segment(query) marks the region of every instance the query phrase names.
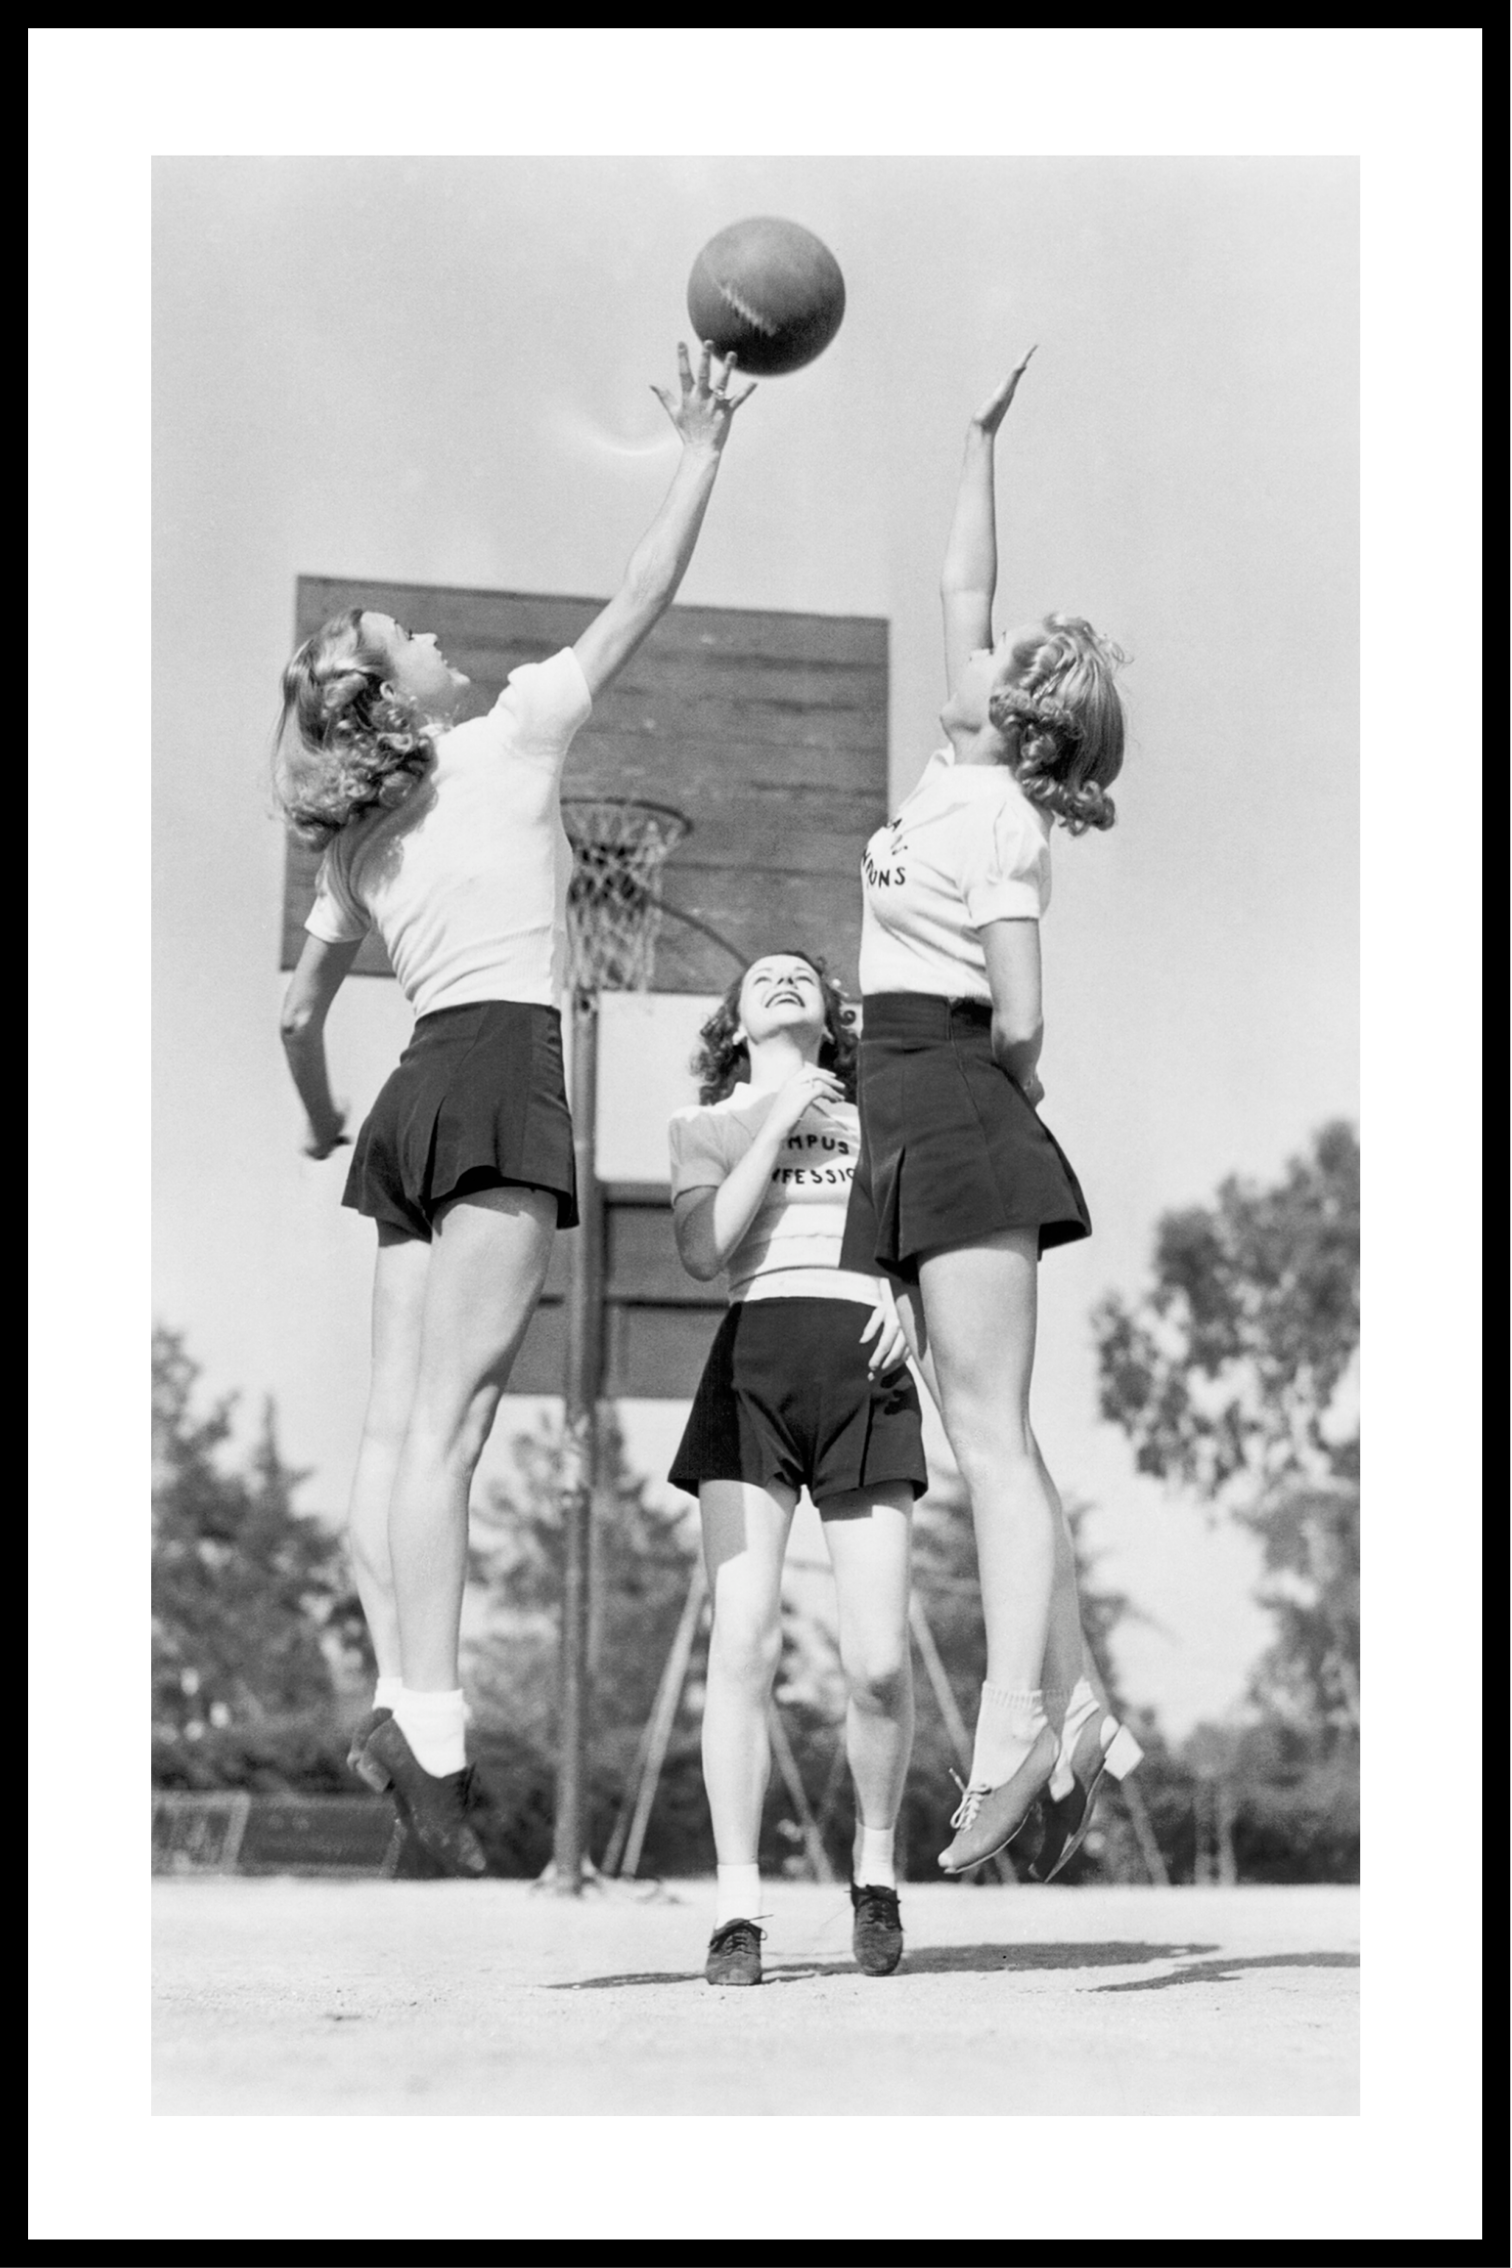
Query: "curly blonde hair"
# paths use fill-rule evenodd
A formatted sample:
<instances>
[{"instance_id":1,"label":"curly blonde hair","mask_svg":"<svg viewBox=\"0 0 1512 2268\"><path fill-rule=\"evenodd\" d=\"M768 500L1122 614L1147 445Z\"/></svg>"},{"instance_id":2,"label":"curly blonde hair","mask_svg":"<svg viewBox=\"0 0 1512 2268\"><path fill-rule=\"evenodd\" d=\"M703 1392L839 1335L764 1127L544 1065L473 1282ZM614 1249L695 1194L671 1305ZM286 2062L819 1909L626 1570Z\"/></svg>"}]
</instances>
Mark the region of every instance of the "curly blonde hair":
<instances>
[{"instance_id":1,"label":"curly blonde hair","mask_svg":"<svg viewBox=\"0 0 1512 2268\"><path fill-rule=\"evenodd\" d=\"M750 1068L746 1042L735 1037L740 1021L740 996L746 977L757 961L771 957L766 953L754 956L726 991L717 1008L700 1029L700 1045L689 1065L699 1081L699 1102L706 1105L723 1100ZM786 952L806 962L818 976L825 1006L826 1036L820 1047L818 1063L838 1078L846 1100L855 1101L857 1038L854 1010L837 980L830 974L823 958L800 947L775 947L772 952Z\"/></svg>"},{"instance_id":2,"label":"curly blonde hair","mask_svg":"<svg viewBox=\"0 0 1512 2268\"><path fill-rule=\"evenodd\" d=\"M340 830L371 809L396 807L408 799L432 759L434 742L414 704L384 688L387 654L363 635L363 609L351 608L331 619L299 648L284 671L274 766L274 795L294 837L311 849L323 849Z\"/></svg>"},{"instance_id":3,"label":"curly blonde hair","mask_svg":"<svg viewBox=\"0 0 1512 2268\"><path fill-rule=\"evenodd\" d=\"M1127 657L1081 618L1053 613L1012 649L1013 681L998 685L989 696L989 716L1000 733L1017 736L1009 760L1023 794L1074 834L1113 826L1116 806L1106 791L1123 764L1125 727L1123 707L1114 679Z\"/></svg>"}]
</instances>

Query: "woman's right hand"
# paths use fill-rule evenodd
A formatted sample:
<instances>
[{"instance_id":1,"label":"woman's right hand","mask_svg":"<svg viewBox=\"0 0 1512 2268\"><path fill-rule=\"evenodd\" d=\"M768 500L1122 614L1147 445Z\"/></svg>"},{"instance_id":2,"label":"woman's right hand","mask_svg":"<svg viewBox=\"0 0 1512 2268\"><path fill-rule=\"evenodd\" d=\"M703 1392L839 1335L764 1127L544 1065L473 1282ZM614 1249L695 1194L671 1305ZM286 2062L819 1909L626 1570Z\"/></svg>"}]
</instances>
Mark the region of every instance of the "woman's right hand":
<instances>
[{"instance_id":1,"label":"woman's right hand","mask_svg":"<svg viewBox=\"0 0 1512 2268\"><path fill-rule=\"evenodd\" d=\"M833 1073L815 1065L806 1065L778 1090L764 1126L765 1132L784 1139L797 1125L808 1108L815 1103L843 1101L844 1091L840 1081Z\"/></svg>"}]
</instances>

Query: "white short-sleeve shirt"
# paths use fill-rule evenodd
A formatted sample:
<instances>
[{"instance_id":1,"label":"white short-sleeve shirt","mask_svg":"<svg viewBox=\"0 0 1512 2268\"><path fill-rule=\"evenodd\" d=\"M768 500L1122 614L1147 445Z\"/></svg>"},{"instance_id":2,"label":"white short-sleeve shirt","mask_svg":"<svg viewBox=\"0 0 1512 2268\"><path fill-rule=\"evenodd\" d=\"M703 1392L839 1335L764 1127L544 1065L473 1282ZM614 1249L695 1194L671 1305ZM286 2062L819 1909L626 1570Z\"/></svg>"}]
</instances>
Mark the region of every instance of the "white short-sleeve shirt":
<instances>
[{"instance_id":1,"label":"white short-sleeve shirt","mask_svg":"<svg viewBox=\"0 0 1512 2268\"><path fill-rule=\"evenodd\" d=\"M743 1239L730 1255L727 1267L730 1301L803 1294L874 1302L878 1292L874 1278L839 1269L849 1195L859 1148L859 1118L855 1104L840 1101L812 1103L785 1139L772 1170L767 1191ZM719 1187L751 1146L774 1102L774 1092L740 1084L722 1101L680 1109L669 1123L672 1197L694 1189Z\"/></svg>"},{"instance_id":2,"label":"white short-sleeve shirt","mask_svg":"<svg viewBox=\"0 0 1512 2268\"><path fill-rule=\"evenodd\" d=\"M896 819L873 834L862 857L863 919L859 977L863 995L907 991L990 1001L991 992L977 930L996 919L1041 917L1049 902L1051 881L1048 820L1026 799L1006 765L960 765L949 747L936 750Z\"/></svg>"},{"instance_id":3,"label":"white short-sleeve shirt","mask_svg":"<svg viewBox=\"0 0 1512 2268\"><path fill-rule=\"evenodd\" d=\"M402 989L417 1017L445 1008L492 999L556 1006L565 985L565 904L573 857L560 817L560 776L572 738L591 712L591 696L574 651L565 648L549 660L516 668L488 714L454 727L436 737L434 763L403 806L364 814L332 840L322 861L307 931L329 942L353 941L376 927Z\"/></svg>"}]
</instances>

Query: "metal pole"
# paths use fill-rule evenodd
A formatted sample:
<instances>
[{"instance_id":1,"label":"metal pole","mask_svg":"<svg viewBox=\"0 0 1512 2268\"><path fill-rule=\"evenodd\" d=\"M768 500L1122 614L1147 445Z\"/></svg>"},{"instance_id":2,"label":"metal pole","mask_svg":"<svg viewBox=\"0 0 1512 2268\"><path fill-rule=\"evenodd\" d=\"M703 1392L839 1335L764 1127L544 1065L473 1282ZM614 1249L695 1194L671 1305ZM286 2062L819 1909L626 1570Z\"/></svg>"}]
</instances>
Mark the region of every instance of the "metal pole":
<instances>
[{"instance_id":1,"label":"metal pole","mask_svg":"<svg viewBox=\"0 0 1512 2268\"><path fill-rule=\"evenodd\" d=\"M605 1873L636 1877L650 1816L674 1726L707 1589L702 1555L695 1560L687 1596L659 1686L649 1727L646 1754L622 1855L605 1860Z\"/></svg>"},{"instance_id":2,"label":"metal pole","mask_svg":"<svg viewBox=\"0 0 1512 2268\"><path fill-rule=\"evenodd\" d=\"M596 1468L597 1412L603 1370L603 1208L595 1167L598 1006L593 994L574 993L572 1018L571 1101L580 1225L573 1239L566 1310L567 1340L561 1492L564 1568L560 1647L560 1723L552 1881L558 1891L574 1895L581 1890L586 1855L588 1726L590 1702L588 1666L591 1527Z\"/></svg>"}]
</instances>

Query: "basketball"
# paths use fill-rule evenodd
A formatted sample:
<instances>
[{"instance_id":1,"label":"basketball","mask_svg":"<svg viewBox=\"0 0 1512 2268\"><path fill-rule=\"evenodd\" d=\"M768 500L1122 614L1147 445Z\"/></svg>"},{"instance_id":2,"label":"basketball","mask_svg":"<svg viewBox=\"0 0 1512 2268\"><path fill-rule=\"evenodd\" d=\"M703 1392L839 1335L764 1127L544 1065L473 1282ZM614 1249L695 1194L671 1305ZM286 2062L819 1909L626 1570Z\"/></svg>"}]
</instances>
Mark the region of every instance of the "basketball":
<instances>
[{"instance_id":1,"label":"basketball","mask_svg":"<svg viewBox=\"0 0 1512 2268\"><path fill-rule=\"evenodd\" d=\"M771 377L791 373L811 363L833 340L845 312L845 284L836 258L819 238L794 222L760 216L731 225L709 240L695 260L688 287L688 312L698 340L710 342L722 357L738 352L740 367L752 376Z\"/></svg>"}]
</instances>

